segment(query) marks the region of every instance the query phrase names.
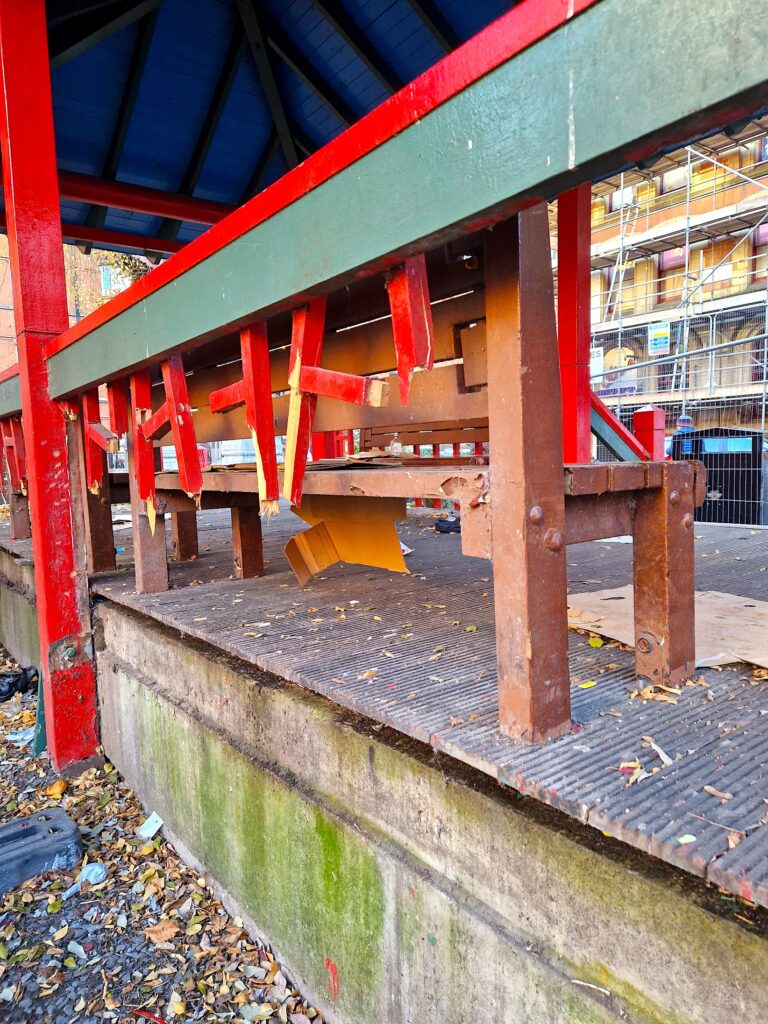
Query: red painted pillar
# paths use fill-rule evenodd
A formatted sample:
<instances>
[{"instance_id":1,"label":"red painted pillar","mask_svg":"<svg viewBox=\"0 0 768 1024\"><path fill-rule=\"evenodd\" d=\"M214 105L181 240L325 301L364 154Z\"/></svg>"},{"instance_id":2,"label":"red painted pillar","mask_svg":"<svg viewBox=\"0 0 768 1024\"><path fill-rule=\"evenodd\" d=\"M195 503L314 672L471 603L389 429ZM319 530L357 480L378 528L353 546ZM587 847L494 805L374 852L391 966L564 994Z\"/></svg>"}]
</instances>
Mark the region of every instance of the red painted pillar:
<instances>
[{"instance_id":1,"label":"red painted pillar","mask_svg":"<svg viewBox=\"0 0 768 1024\"><path fill-rule=\"evenodd\" d=\"M81 558L76 558L73 531L82 527L73 521L72 492L68 466L66 424L60 405L49 398L45 343L68 327L45 8L44 0L0 0L0 71L2 94L0 109L0 140L21 390L22 418L26 451L48 747L57 770L95 755L97 744L95 686L86 579Z\"/></svg>"},{"instance_id":2,"label":"red painted pillar","mask_svg":"<svg viewBox=\"0 0 768 1024\"><path fill-rule=\"evenodd\" d=\"M591 458L590 440L590 374L591 299L590 258L591 219L591 186L586 183L558 196L558 341L561 377L564 463L589 463Z\"/></svg>"},{"instance_id":3,"label":"red painted pillar","mask_svg":"<svg viewBox=\"0 0 768 1024\"><path fill-rule=\"evenodd\" d=\"M665 411L659 407L648 406L635 411L633 418L633 432L636 438L649 454L650 458L654 461L665 461Z\"/></svg>"}]
</instances>

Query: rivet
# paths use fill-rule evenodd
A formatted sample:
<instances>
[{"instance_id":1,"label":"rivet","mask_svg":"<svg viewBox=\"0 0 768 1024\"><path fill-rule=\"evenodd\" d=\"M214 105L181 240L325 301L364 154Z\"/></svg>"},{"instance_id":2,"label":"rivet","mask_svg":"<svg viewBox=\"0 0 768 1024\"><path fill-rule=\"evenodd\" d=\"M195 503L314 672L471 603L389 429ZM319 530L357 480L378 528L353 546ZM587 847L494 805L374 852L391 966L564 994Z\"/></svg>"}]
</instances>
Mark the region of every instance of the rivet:
<instances>
[{"instance_id":1,"label":"rivet","mask_svg":"<svg viewBox=\"0 0 768 1024\"><path fill-rule=\"evenodd\" d=\"M670 504L674 505L678 504L680 500L680 496L678 491L674 490L670 494Z\"/></svg>"},{"instance_id":2,"label":"rivet","mask_svg":"<svg viewBox=\"0 0 768 1024\"><path fill-rule=\"evenodd\" d=\"M690 513L686 513L682 520L682 524L684 528L689 530L693 527L694 521L694 516Z\"/></svg>"},{"instance_id":3,"label":"rivet","mask_svg":"<svg viewBox=\"0 0 768 1024\"><path fill-rule=\"evenodd\" d=\"M534 525L538 525L542 523L544 518L544 511L540 506L536 505L530 509L529 516L530 522Z\"/></svg>"},{"instance_id":4,"label":"rivet","mask_svg":"<svg viewBox=\"0 0 768 1024\"><path fill-rule=\"evenodd\" d=\"M545 545L550 551L559 552L563 546L563 537L561 533L553 529L547 531L545 538Z\"/></svg>"}]
</instances>

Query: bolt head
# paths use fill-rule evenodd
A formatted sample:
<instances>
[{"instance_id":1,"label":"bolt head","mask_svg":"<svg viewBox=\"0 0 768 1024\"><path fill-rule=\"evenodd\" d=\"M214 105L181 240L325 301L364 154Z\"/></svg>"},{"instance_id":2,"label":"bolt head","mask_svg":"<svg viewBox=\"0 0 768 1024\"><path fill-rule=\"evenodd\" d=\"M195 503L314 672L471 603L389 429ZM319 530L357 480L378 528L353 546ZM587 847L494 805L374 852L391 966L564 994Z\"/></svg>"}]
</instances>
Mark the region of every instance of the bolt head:
<instances>
[{"instance_id":1,"label":"bolt head","mask_svg":"<svg viewBox=\"0 0 768 1024\"><path fill-rule=\"evenodd\" d=\"M548 549L553 552L558 552L562 549L564 542L563 536L558 530L550 529L545 536L545 544Z\"/></svg>"},{"instance_id":2,"label":"bolt head","mask_svg":"<svg viewBox=\"0 0 768 1024\"><path fill-rule=\"evenodd\" d=\"M544 511L540 506L536 505L529 510L529 520L534 525L538 525L542 523L544 519Z\"/></svg>"}]
</instances>

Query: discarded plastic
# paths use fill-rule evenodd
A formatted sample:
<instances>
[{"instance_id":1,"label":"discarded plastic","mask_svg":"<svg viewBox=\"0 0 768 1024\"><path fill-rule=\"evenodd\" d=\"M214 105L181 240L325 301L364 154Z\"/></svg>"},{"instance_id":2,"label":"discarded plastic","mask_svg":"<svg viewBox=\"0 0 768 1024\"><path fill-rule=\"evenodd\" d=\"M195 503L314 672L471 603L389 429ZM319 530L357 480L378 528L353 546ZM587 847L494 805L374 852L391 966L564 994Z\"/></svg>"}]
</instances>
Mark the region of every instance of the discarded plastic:
<instances>
[{"instance_id":1,"label":"discarded plastic","mask_svg":"<svg viewBox=\"0 0 768 1024\"><path fill-rule=\"evenodd\" d=\"M35 727L33 726L27 729L11 732L7 734L8 740L14 745L18 747L27 746L33 744L35 732Z\"/></svg>"},{"instance_id":2,"label":"discarded plastic","mask_svg":"<svg viewBox=\"0 0 768 1024\"><path fill-rule=\"evenodd\" d=\"M108 870L106 866L99 862L91 862L83 866L77 881L61 896L62 901L66 900L71 896L79 892L84 881L94 885L101 883L107 878Z\"/></svg>"},{"instance_id":3,"label":"discarded plastic","mask_svg":"<svg viewBox=\"0 0 768 1024\"><path fill-rule=\"evenodd\" d=\"M163 821L155 811L148 817L136 832L141 837L148 840L153 838L163 825Z\"/></svg>"},{"instance_id":4,"label":"discarded plastic","mask_svg":"<svg viewBox=\"0 0 768 1024\"><path fill-rule=\"evenodd\" d=\"M38 681L38 670L33 666L0 673L0 702L8 701L16 694L26 693L37 687Z\"/></svg>"},{"instance_id":5,"label":"discarded plastic","mask_svg":"<svg viewBox=\"0 0 768 1024\"><path fill-rule=\"evenodd\" d=\"M458 517L450 516L445 519L438 519L435 524L435 531L441 533L461 533L461 527L460 520Z\"/></svg>"}]
</instances>

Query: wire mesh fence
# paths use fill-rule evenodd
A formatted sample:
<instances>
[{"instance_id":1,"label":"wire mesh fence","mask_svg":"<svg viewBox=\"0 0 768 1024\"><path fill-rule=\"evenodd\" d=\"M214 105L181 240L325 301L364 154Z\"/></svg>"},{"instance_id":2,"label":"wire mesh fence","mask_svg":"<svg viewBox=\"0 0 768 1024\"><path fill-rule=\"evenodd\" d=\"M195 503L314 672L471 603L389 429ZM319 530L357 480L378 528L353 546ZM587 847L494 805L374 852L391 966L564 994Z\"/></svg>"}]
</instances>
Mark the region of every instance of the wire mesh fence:
<instances>
[{"instance_id":1,"label":"wire mesh fence","mask_svg":"<svg viewBox=\"0 0 768 1024\"><path fill-rule=\"evenodd\" d=\"M592 337L592 388L631 430L633 413L649 403L665 410L666 456L674 459L699 458L708 471L708 494L696 517L701 521L768 527L768 332L766 328L767 303L763 303L691 317L677 322L660 321L602 332ZM613 456L600 444L595 457L609 461Z\"/></svg>"}]
</instances>

